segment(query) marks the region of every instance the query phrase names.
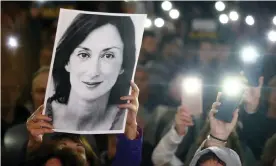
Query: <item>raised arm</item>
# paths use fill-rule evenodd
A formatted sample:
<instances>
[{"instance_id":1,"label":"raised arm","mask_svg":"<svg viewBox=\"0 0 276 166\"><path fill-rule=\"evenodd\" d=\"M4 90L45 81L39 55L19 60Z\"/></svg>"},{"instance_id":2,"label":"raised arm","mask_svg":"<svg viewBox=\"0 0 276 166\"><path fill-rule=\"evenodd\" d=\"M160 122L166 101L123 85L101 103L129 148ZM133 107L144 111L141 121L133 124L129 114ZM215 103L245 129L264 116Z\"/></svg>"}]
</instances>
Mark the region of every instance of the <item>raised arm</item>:
<instances>
[{"instance_id":1,"label":"raised arm","mask_svg":"<svg viewBox=\"0 0 276 166\"><path fill-rule=\"evenodd\" d=\"M187 134L188 128L188 127L193 125L193 123L191 115L187 109L183 105L181 108L180 106L175 117L175 122L172 127L166 135L162 138L152 154L152 160L154 164L154 165L159 166L168 165L175 166L179 166L184 164L175 156L175 153L184 136Z\"/></svg>"}]
</instances>

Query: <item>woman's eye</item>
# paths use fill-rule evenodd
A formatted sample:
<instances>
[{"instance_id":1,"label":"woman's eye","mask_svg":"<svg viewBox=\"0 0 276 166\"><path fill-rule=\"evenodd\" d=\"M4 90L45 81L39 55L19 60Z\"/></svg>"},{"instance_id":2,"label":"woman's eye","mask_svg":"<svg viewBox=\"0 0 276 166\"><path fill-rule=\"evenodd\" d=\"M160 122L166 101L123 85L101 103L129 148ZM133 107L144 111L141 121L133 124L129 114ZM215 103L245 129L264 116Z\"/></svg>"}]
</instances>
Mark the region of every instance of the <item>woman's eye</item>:
<instances>
[{"instance_id":1,"label":"woman's eye","mask_svg":"<svg viewBox=\"0 0 276 166\"><path fill-rule=\"evenodd\" d=\"M101 56L103 57L101 58L112 59L116 56L112 53L105 53Z\"/></svg>"},{"instance_id":2,"label":"woman's eye","mask_svg":"<svg viewBox=\"0 0 276 166\"><path fill-rule=\"evenodd\" d=\"M80 57L82 59L86 59L90 57L91 56L87 53L78 53L78 57Z\"/></svg>"}]
</instances>

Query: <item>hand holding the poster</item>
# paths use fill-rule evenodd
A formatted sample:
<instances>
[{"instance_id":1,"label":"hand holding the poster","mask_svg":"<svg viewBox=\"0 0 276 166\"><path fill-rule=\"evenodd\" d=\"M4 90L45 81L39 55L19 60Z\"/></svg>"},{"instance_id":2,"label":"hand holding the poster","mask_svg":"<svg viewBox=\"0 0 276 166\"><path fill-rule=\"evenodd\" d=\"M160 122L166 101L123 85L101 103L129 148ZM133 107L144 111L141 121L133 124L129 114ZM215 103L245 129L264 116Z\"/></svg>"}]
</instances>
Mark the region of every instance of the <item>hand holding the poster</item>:
<instances>
[{"instance_id":1,"label":"hand holding the poster","mask_svg":"<svg viewBox=\"0 0 276 166\"><path fill-rule=\"evenodd\" d=\"M128 139L132 140L136 138L138 133L137 132L137 122L136 120L137 114L139 107L139 103L138 99L139 93L139 89L137 85L133 82L131 82L131 86L132 90L131 95L127 96L125 96L121 97L121 100L126 100L130 102L125 104L120 104L119 107L121 109L128 109L127 121L126 122L125 134L128 138Z\"/></svg>"},{"instance_id":2,"label":"hand holding the poster","mask_svg":"<svg viewBox=\"0 0 276 166\"><path fill-rule=\"evenodd\" d=\"M44 108L42 104L27 120L26 125L26 126L29 133L29 137L28 148L32 148L41 143L42 143L42 138L45 133L53 133L53 126L49 123L52 119L45 115L42 115L42 112Z\"/></svg>"}]
</instances>

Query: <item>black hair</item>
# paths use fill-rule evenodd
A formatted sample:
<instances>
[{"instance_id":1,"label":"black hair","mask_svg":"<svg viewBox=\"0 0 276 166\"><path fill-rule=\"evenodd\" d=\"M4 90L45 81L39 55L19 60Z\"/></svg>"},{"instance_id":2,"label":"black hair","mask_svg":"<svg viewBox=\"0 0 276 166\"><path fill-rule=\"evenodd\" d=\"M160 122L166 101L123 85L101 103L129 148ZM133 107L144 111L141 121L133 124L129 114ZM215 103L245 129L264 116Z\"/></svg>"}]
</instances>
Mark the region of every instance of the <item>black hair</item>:
<instances>
[{"instance_id":1,"label":"black hair","mask_svg":"<svg viewBox=\"0 0 276 166\"><path fill-rule=\"evenodd\" d=\"M151 37L155 38L156 36L154 32L150 31L144 31L143 35L143 39L147 37Z\"/></svg>"},{"instance_id":2,"label":"black hair","mask_svg":"<svg viewBox=\"0 0 276 166\"><path fill-rule=\"evenodd\" d=\"M178 38L179 38L179 36L175 34L169 34L165 36L164 36L161 41L159 45L159 48L162 50L166 44L168 44L174 41Z\"/></svg>"},{"instance_id":3,"label":"black hair","mask_svg":"<svg viewBox=\"0 0 276 166\"><path fill-rule=\"evenodd\" d=\"M196 164L196 166L201 166L201 164L205 163L205 162L210 160L214 160L223 165L224 166L226 166L226 163L225 163L220 159L216 156L216 154L210 151L211 152L209 152L205 154L200 157Z\"/></svg>"},{"instance_id":4,"label":"black hair","mask_svg":"<svg viewBox=\"0 0 276 166\"><path fill-rule=\"evenodd\" d=\"M22 163L21 165L28 166L44 166L47 162L49 159L53 159L54 158L59 159L62 165L63 166L76 166L76 165L80 166L84 166L85 164L85 160L81 158L81 156L70 148L61 148L63 149L58 148L54 142L51 142L47 143L43 143L38 149L34 151L29 155L23 165Z\"/></svg>"},{"instance_id":5,"label":"black hair","mask_svg":"<svg viewBox=\"0 0 276 166\"><path fill-rule=\"evenodd\" d=\"M136 58L135 57L135 31L133 22L129 16L112 16L102 15L82 14L78 14L74 19L70 26L67 29L60 40L56 49L55 58L53 69L52 73L54 82L55 90L55 94L50 98L50 102L54 100L60 102L58 103L67 104L71 88L69 73L64 69L69 60L72 53L79 44L81 44L92 31L102 26L107 24L111 24L115 26L119 33L124 44L122 69L123 67L124 71L121 75L119 75L117 80L111 91L109 99L109 104L117 104L121 103L120 97L129 93L129 89L124 87L130 87L130 80L132 79L132 75Z\"/></svg>"}]
</instances>

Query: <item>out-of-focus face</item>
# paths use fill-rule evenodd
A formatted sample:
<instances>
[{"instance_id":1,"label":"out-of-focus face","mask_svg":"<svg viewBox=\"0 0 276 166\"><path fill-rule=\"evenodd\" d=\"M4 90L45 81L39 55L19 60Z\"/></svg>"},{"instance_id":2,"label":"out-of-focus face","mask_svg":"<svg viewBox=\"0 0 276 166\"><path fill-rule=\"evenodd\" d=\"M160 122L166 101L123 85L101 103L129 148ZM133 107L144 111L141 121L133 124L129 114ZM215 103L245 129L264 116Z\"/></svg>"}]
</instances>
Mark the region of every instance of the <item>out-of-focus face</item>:
<instances>
[{"instance_id":1,"label":"out-of-focus face","mask_svg":"<svg viewBox=\"0 0 276 166\"><path fill-rule=\"evenodd\" d=\"M98 28L91 32L81 44L75 49L71 55L68 63L65 67L66 71L70 72L70 76L71 90L72 90L79 95L79 97L85 100L93 100L105 94L110 91L115 84L119 75L123 72L122 66L123 60L123 55L124 45L121 38L119 33L116 27L110 24L106 24Z\"/></svg>"},{"instance_id":2,"label":"out-of-focus face","mask_svg":"<svg viewBox=\"0 0 276 166\"><path fill-rule=\"evenodd\" d=\"M201 166L224 166L222 164L215 160L211 159L207 161L200 165Z\"/></svg>"},{"instance_id":3,"label":"out-of-focus face","mask_svg":"<svg viewBox=\"0 0 276 166\"><path fill-rule=\"evenodd\" d=\"M200 60L204 62L208 62L212 60L215 55L213 51L213 46L212 44L207 42L202 42L204 43L201 43L199 52Z\"/></svg>"},{"instance_id":4,"label":"out-of-focus face","mask_svg":"<svg viewBox=\"0 0 276 166\"><path fill-rule=\"evenodd\" d=\"M68 139L64 139L58 142L58 147L62 149L62 148L67 147L65 148L69 148L76 152L85 160L87 160L86 156L86 152L84 147L82 143L75 142L72 140Z\"/></svg>"},{"instance_id":5,"label":"out-of-focus face","mask_svg":"<svg viewBox=\"0 0 276 166\"><path fill-rule=\"evenodd\" d=\"M181 40L177 38L175 39L169 43L165 44L163 49L163 55L168 57L171 56L180 56L184 53L182 52L183 50L183 44L182 40Z\"/></svg>"},{"instance_id":6,"label":"out-of-focus face","mask_svg":"<svg viewBox=\"0 0 276 166\"><path fill-rule=\"evenodd\" d=\"M32 98L35 109L35 110L40 106L42 105L44 101L45 95L47 84L49 72L45 72L47 71L43 72L38 75L35 78L32 83Z\"/></svg>"},{"instance_id":7,"label":"out-of-focus face","mask_svg":"<svg viewBox=\"0 0 276 166\"><path fill-rule=\"evenodd\" d=\"M40 67L45 66L50 66L51 62L52 52L50 49L45 48L41 50L40 55Z\"/></svg>"},{"instance_id":8,"label":"out-of-focus face","mask_svg":"<svg viewBox=\"0 0 276 166\"><path fill-rule=\"evenodd\" d=\"M57 158L52 158L48 160L45 164L45 166L62 166L62 165L61 161Z\"/></svg>"},{"instance_id":9,"label":"out-of-focus face","mask_svg":"<svg viewBox=\"0 0 276 166\"><path fill-rule=\"evenodd\" d=\"M135 79L134 77L135 82L137 85L140 91L140 95L141 94L145 92L148 91L149 81L148 73L144 72L146 71L140 70L138 69L135 74Z\"/></svg>"},{"instance_id":10,"label":"out-of-focus face","mask_svg":"<svg viewBox=\"0 0 276 166\"><path fill-rule=\"evenodd\" d=\"M149 36L147 36L143 39L142 48L148 52L148 53L152 53L156 52L157 46L157 41L155 37Z\"/></svg>"}]
</instances>

